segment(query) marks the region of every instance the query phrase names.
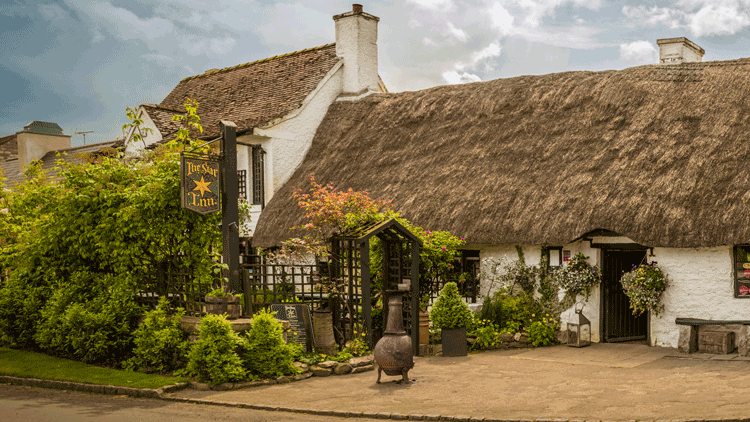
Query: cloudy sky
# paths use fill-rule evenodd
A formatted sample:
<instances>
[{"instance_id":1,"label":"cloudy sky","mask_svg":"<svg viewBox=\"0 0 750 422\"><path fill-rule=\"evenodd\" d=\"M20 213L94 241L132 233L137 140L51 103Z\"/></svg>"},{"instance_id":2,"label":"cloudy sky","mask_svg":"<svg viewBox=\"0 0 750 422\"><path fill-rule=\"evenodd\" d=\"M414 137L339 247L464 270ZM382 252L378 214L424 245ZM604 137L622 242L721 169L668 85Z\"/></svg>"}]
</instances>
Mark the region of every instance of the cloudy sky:
<instances>
[{"instance_id":1,"label":"cloudy sky","mask_svg":"<svg viewBox=\"0 0 750 422\"><path fill-rule=\"evenodd\" d=\"M0 9L0 136L15 133L31 120L57 122L68 135L78 131L94 131L86 137L87 143L110 141L121 135L120 127L126 122L125 107L145 103L159 103L182 78L221 68L334 42L333 15L349 11L353 1L323 0L276 1L266 0L82 0L36 1L3 0ZM417 90L438 85L577 70L620 69L658 61L657 38L686 36L706 50L705 61L750 57L750 0L607 1L603 0L361 0L365 11L379 17L379 72L390 92ZM82 144L82 135L73 135L73 145Z\"/></svg>"}]
</instances>

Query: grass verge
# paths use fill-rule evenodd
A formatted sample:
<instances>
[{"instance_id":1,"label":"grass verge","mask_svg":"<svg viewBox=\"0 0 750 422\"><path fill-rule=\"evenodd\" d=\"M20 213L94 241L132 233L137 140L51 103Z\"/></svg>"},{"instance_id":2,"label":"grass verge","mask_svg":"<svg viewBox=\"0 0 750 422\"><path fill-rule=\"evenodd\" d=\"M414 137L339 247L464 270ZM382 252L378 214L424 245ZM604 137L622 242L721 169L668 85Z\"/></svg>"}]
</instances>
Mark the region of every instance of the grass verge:
<instances>
[{"instance_id":1,"label":"grass verge","mask_svg":"<svg viewBox=\"0 0 750 422\"><path fill-rule=\"evenodd\" d=\"M167 385L188 381L188 379L180 377L171 377L119 370L94 366L76 361L54 357L39 353L0 347L0 375L66 381L92 384L154 389Z\"/></svg>"}]
</instances>

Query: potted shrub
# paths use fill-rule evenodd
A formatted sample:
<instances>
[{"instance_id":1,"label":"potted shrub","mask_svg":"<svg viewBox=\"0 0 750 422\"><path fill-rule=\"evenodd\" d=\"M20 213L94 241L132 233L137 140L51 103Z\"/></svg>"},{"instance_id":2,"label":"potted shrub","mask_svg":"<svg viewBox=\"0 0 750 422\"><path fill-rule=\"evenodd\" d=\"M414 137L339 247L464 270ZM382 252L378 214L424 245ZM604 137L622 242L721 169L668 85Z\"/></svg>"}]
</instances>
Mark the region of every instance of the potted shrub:
<instances>
[{"instance_id":1,"label":"potted shrub","mask_svg":"<svg viewBox=\"0 0 750 422\"><path fill-rule=\"evenodd\" d=\"M430 318L434 326L440 328L441 332L443 356L467 356L467 327L471 323L473 316L470 310L459 294L457 285L454 281L445 284L432 308L430 312Z\"/></svg>"},{"instance_id":2,"label":"potted shrub","mask_svg":"<svg viewBox=\"0 0 750 422\"><path fill-rule=\"evenodd\" d=\"M226 313L227 315L227 319L236 319L241 317L242 305L241 295L234 295L226 293L223 289L219 288L210 292L205 296L206 306L206 313L211 314L220 315Z\"/></svg>"}]
</instances>

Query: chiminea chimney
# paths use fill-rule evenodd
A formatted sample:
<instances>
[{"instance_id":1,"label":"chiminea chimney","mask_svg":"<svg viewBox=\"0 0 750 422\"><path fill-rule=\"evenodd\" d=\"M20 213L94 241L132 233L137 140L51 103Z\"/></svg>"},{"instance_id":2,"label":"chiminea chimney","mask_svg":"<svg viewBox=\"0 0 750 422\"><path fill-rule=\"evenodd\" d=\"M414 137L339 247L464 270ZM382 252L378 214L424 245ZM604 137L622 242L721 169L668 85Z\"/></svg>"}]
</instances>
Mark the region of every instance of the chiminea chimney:
<instances>
[{"instance_id":1,"label":"chiminea chimney","mask_svg":"<svg viewBox=\"0 0 750 422\"><path fill-rule=\"evenodd\" d=\"M704 54L705 50L693 42L684 37L660 39L656 40L660 48L659 58L661 64L678 64L692 62L701 62Z\"/></svg>"},{"instance_id":2,"label":"chiminea chimney","mask_svg":"<svg viewBox=\"0 0 750 422\"><path fill-rule=\"evenodd\" d=\"M336 36L336 54L343 59L343 94L361 94L371 91L378 91L378 81L377 26L380 18L364 12L361 4L352 4L352 11L334 16Z\"/></svg>"}]
</instances>

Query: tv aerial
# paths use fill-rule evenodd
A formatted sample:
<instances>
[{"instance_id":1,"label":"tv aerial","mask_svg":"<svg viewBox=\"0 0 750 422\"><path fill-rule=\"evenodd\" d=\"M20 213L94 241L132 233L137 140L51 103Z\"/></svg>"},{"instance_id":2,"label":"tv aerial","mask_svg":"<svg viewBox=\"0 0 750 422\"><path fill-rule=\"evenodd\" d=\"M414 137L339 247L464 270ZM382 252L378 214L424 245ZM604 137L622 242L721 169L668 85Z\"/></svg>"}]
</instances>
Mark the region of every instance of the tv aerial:
<instances>
[{"instance_id":1,"label":"tv aerial","mask_svg":"<svg viewBox=\"0 0 750 422\"><path fill-rule=\"evenodd\" d=\"M88 133L92 133L95 131L75 131L75 134L82 134L83 136L83 145L86 145L86 134Z\"/></svg>"}]
</instances>

